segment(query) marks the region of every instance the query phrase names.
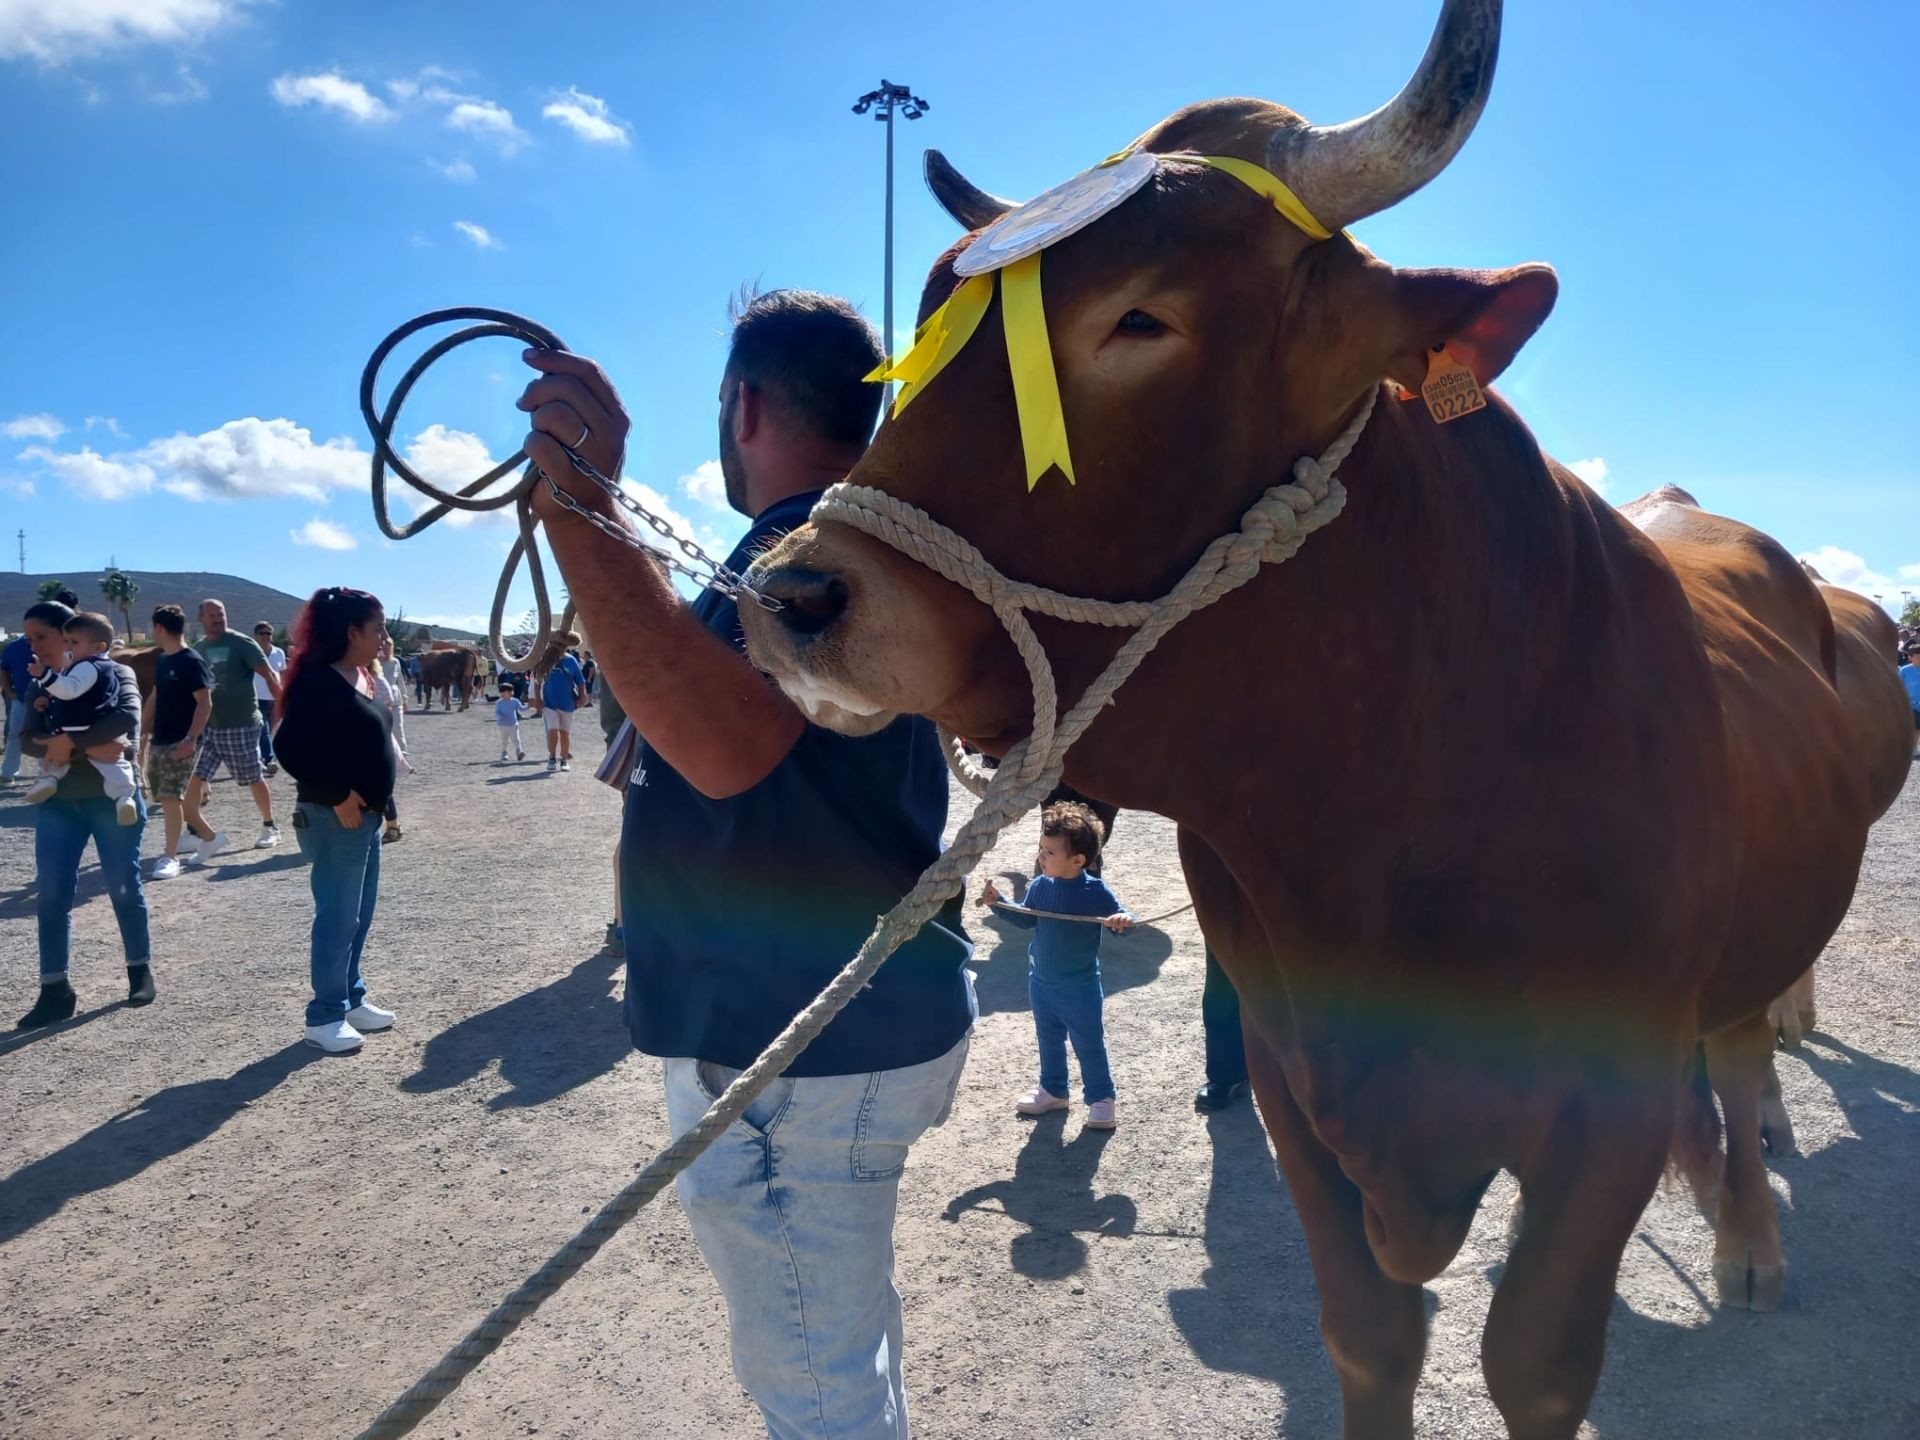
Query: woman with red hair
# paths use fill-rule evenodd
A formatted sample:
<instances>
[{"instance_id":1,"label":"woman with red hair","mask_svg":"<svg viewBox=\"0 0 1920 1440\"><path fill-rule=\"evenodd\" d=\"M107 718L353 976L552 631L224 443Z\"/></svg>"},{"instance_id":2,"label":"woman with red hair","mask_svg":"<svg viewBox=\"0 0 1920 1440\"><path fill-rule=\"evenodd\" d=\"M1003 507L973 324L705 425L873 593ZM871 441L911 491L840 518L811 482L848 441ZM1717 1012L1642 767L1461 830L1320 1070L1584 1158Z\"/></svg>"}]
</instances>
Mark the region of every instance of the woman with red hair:
<instances>
[{"instance_id":1,"label":"woman with red hair","mask_svg":"<svg viewBox=\"0 0 1920 1440\"><path fill-rule=\"evenodd\" d=\"M362 591L332 587L315 592L297 620L274 740L281 766L297 781L297 803L293 823L299 846L311 863L311 888L316 908L311 934L312 1000L306 1012L306 1042L332 1055L357 1052L365 1032L390 1029L395 1016L369 1001L360 963L376 905L381 853L381 813L393 793L396 771L390 713L375 701L370 670L386 636L383 607L377 597Z\"/></svg>"}]
</instances>

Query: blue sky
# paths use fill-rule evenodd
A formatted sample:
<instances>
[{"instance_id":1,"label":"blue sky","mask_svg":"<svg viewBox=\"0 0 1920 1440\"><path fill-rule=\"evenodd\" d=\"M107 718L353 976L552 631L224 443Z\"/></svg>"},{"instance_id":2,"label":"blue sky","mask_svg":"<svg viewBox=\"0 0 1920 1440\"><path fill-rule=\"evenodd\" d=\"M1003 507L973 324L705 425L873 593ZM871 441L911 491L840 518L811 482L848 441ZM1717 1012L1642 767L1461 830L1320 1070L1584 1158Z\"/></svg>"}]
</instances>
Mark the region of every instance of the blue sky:
<instances>
[{"instance_id":1,"label":"blue sky","mask_svg":"<svg viewBox=\"0 0 1920 1440\"><path fill-rule=\"evenodd\" d=\"M1137 3L941 6L319 3L315 0L0 0L0 264L11 342L0 356L0 526L27 529L29 569L93 574L111 556L130 568L228 570L299 592L330 582L366 585L411 615L469 619L487 607L508 531L490 519L389 546L372 526L355 386L368 351L400 320L441 305L487 305L530 314L609 367L636 417L628 472L712 543L739 532L718 496L714 428L727 299L744 281L835 290L880 314L882 129L849 106L883 77L911 83L933 108L900 131L897 307L909 316L923 271L953 233L917 178L920 148L937 144L987 189L1022 197L1068 177L1187 101L1256 93L1330 122L1373 109L1402 83L1425 46L1438 0L1350 0L1338 6L1216 4L1182 14ZM1841 581L1889 595L1920 587L1920 300L1913 282L1920 148L1910 69L1920 26L1909 4L1514 2L1490 107L1463 155L1427 190L1355 231L1379 255L1402 265L1554 263L1563 277L1560 305L1502 383L1552 454L1582 466L1618 502L1667 481L1770 531ZM462 352L416 392L400 433L427 463L462 479L518 441L516 347L503 340Z\"/></svg>"}]
</instances>

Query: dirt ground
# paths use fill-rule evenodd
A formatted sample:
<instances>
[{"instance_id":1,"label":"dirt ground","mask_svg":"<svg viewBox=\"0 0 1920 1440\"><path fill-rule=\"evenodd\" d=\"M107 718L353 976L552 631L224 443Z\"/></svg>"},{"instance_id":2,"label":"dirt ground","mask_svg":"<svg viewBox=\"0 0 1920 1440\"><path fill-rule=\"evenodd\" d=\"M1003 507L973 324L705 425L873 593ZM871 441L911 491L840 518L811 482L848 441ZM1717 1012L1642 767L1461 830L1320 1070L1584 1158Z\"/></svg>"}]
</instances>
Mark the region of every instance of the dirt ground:
<instances>
[{"instance_id":1,"label":"dirt ground","mask_svg":"<svg viewBox=\"0 0 1920 1440\"><path fill-rule=\"evenodd\" d=\"M492 764L490 718L480 711L409 718L418 775L401 785L407 839L389 850L366 971L400 1023L350 1059L323 1059L300 1044L310 902L297 852L242 850L151 888L159 1003L128 1012L117 934L89 858L72 959L82 1014L55 1031L0 1036L0 1436L38 1439L351 1436L563 1241L666 1140L656 1064L632 1054L619 1018L620 972L599 947L609 908L616 798L589 775ZM1107 944L1108 1019L1123 1125L1109 1137L1081 1129L1082 1108L1033 1124L1010 1113L1035 1068L1019 932L977 928L982 1021L953 1120L918 1145L903 1185L898 1244L914 1433L924 1440L1065 1435L1319 1437L1337 1434L1337 1390L1320 1346L1302 1232L1250 1106L1205 1120L1190 1109L1200 1070L1201 941L1189 915ZM1805 1156L1772 1165L1790 1264L1790 1300L1779 1314L1716 1313L1708 1300L1711 1233L1679 1196L1656 1199L1624 1258L1605 1377L1583 1436L1901 1440L1920 1434L1920 959L1920 781L1876 832L1853 911L1822 963L1819 1034L1779 1064ZM663 1196L416 1432L428 1436L750 1436L757 1418L730 1375L722 1307L674 1201ZM1499 1183L1457 1262L1432 1285L1433 1335L1418 1409L1423 1437L1499 1437L1476 1358L1510 1190ZM7 1024L31 1002L35 974L31 815L17 799L0 802L0 987ZM1151 914L1184 898L1169 823L1123 815L1107 875L1136 913ZM212 814L243 843L254 831L245 795L223 786ZM1026 830L1004 842L992 868L1018 870L1032 851Z\"/></svg>"}]
</instances>

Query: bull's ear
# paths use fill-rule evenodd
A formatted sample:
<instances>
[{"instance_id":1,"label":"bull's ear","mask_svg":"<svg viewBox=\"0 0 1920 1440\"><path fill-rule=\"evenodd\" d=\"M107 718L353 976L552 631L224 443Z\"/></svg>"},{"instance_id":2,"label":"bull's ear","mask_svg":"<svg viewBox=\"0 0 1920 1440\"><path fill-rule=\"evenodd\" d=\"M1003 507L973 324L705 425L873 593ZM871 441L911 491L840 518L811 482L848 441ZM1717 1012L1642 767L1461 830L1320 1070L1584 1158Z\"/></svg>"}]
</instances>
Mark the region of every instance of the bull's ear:
<instances>
[{"instance_id":1,"label":"bull's ear","mask_svg":"<svg viewBox=\"0 0 1920 1440\"><path fill-rule=\"evenodd\" d=\"M1534 264L1493 271L1443 269L1394 271L1394 309L1398 318L1399 339L1386 372L1405 388L1417 392L1427 377L1429 352L1443 345L1485 385L1500 374L1547 317L1557 299L1558 279L1551 266Z\"/></svg>"}]
</instances>

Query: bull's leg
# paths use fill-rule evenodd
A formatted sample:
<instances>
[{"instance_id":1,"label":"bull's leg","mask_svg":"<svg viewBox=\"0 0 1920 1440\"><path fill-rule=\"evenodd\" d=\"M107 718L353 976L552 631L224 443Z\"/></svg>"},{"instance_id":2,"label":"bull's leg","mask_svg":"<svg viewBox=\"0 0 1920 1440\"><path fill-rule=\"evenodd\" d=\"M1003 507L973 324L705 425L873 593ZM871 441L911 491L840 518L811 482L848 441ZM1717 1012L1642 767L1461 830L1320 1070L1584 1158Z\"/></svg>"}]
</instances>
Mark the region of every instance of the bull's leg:
<instances>
[{"instance_id":1,"label":"bull's leg","mask_svg":"<svg viewBox=\"0 0 1920 1440\"><path fill-rule=\"evenodd\" d=\"M1706 1038L1709 1071L1724 1112L1727 1160L1717 1208L1714 1277L1721 1303L1732 1308L1773 1310L1783 1298L1785 1269L1776 1208L1762 1154L1762 1119L1774 1049L1774 1026L1763 1012Z\"/></svg>"},{"instance_id":2,"label":"bull's leg","mask_svg":"<svg viewBox=\"0 0 1920 1440\"><path fill-rule=\"evenodd\" d=\"M1807 1032L1815 1028L1816 1010L1814 994L1814 969L1810 967L1799 979L1768 1008L1769 1019L1781 1043L1788 1048L1798 1048Z\"/></svg>"},{"instance_id":3,"label":"bull's leg","mask_svg":"<svg viewBox=\"0 0 1920 1440\"><path fill-rule=\"evenodd\" d=\"M1505 1419L1511 1440L1574 1440L1601 1372L1607 1322L1622 1253L1661 1175L1672 1135L1675 1097L1656 1080L1625 1096L1609 1085L1603 1112L1589 1093L1573 1096L1555 1119L1552 1134L1521 1176L1525 1207L1483 1331L1482 1362L1490 1394Z\"/></svg>"},{"instance_id":4,"label":"bull's leg","mask_svg":"<svg viewBox=\"0 0 1920 1440\"><path fill-rule=\"evenodd\" d=\"M1343 1396L1343 1440L1412 1440L1413 1398L1424 1357L1426 1325L1422 1287L1391 1280L1379 1267L1366 1240L1360 1193L1340 1170L1334 1157L1311 1132L1290 1091L1280 1065L1265 1043L1250 1028L1247 1033L1248 1070L1261 1112L1304 1229L1320 1300L1321 1332Z\"/></svg>"}]
</instances>

